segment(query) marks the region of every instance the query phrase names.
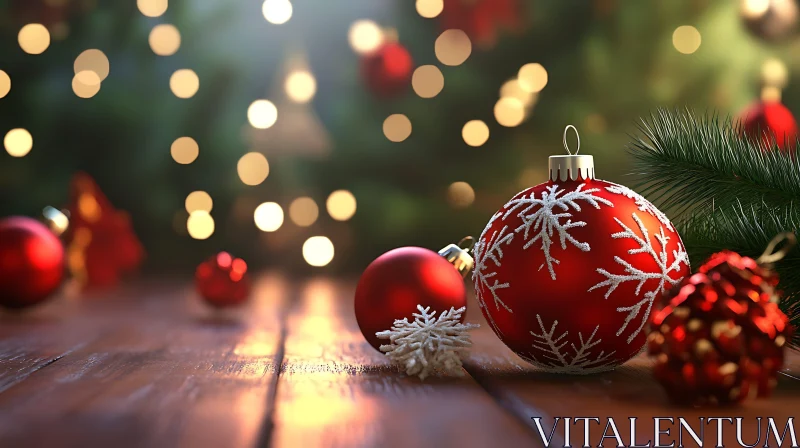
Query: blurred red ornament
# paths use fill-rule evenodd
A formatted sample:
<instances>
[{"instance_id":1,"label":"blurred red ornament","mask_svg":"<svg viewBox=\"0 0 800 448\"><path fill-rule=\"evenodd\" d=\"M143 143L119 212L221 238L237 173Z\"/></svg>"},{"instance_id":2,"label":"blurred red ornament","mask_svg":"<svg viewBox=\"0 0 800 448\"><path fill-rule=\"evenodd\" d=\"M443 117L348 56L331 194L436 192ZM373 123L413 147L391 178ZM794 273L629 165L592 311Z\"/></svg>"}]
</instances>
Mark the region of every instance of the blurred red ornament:
<instances>
[{"instance_id":1,"label":"blurred red ornament","mask_svg":"<svg viewBox=\"0 0 800 448\"><path fill-rule=\"evenodd\" d=\"M239 258L233 258L228 252L221 252L202 263L197 267L195 275L195 283L197 291L207 304L217 308L234 307L243 304L249 298L251 285L247 270L247 265L245 261Z\"/></svg>"},{"instance_id":2,"label":"blurred red ornament","mask_svg":"<svg viewBox=\"0 0 800 448\"><path fill-rule=\"evenodd\" d=\"M442 29L462 29L477 45L490 46L496 42L499 28L516 29L520 26L522 16L520 0L444 0L444 6L440 16Z\"/></svg>"},{"instance_id":3,"label":"blurred red ornament","mask_svg":"<svg viewBox=\"0 0 800 448\"><path fill-rule=\"evenodd\" d=\"M74 277L86 288L109 287L116 285L124 274L135 271L141 263L144 256L144 251L134 231L128 214L115 209L91 177L83 173L78 173L73 179L71 186L71 198L68 208L70 216L70 228L65 234L68 257L68 266Z\"/></svg>"},{"instance_id":4,"label":"blurred red ornament","mask_svg":"<svg viewBox=\"0 0 800 448\"><path fill-rule=\"evenodd\" d=\"M438 314L453 308L457 309L466 306L466 290L460 269L440 254L427 249L416 247L405 247L392 250L375 259L364 271L358 283L355 294L355 314L360 329L365 338L378 351L382 341L375 334L390 329L396 319L407 318L413 321L413 314L418 311L416 306L429 307Z\"/></svg>"},{"instance_id":5,"label":"blurred red ornament","mask_svg":"<svg viewBox=\"0 0 800 448\"><path fill-rule=\"evenodd\" d=\"M777 381L776 377L784 362L784 348L790 336L789 318L778 308L777 275L754 260L729 251L723 251L710 257L697 273L685 279L657 303L648 329L648 353L657 358L653 374L666 390L670 399L680 404L732 404L741 402L754 393L761 397L768 396Z\"/></svg>"},{"instance_id":6,"label":"blurred red ornament","mask_svg":"<svg viewBox=\"0 0 800 448\"><path fill-rule=\"evenodd\" d=\"M362 76L369 90L378 97L387 98L396 96L405 92L409 88L413 66L413 62L410 54L406 48L397 42L388 42L375 51L364 56L361 63Z\"/></svg>"},{"instance_id":7,"label":"blurred red ornament","mask_svg":"<svg viewBox=\"0 0 800 448\"><path fill-rule=\"evenodd\" d=\"M71 13L73 8L70 0L60 0L56 1L48 0L11 0L10 5L10 13L17 23L23 24L32 23L39 23L48 28L66 21Z\"/></svg>"},{"instance_id":8,"label":"blurred red ornament","mask_svg":"<svg viewBox=\"0 0 800 448\"><path fill-rule=\"evenodd\" d=\"M33 219L25 217L11 217L0 220L0 306L8 308L22 308L35 305L45 300L59 288L64 274L64 251L61 241L43 224Z\"/></svg>"},{"instance_id":9,"label":"blurred red ornament","mask_svg":"<svg viewBox=\"0 0 800 448\"><path fill-rule=\"evenodd\" d=\"M743 132L752 139L760 139L762 143L769 146L774 139L780 149L794 153L798 130L796 121L792 113L782 104L778 102L766 102L760 101L746 108L741 115Z\"/></svg>"}]
</instances>

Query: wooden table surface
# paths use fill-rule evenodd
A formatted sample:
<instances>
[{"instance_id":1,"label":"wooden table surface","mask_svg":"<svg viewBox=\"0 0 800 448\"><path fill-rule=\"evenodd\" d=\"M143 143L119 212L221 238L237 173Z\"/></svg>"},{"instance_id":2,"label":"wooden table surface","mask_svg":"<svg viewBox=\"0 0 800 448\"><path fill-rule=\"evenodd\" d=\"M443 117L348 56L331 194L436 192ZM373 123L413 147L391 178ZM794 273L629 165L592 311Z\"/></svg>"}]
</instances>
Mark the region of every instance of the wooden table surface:
<instances>
[{"instance_id":1,"label":"wooden table surface","mask_svg":"<svg viewBox=\"0 0 800 448\"><path fill-rule=\"evenodd\" d=\"M539 372L509 351L486 326L475 301L471 299L468 321L483 325L472 333L474 346L465 362L466 375L458 377L407 378L366 343L357 328L352 307L354 284L323 278L293 282L276 274L263 274L256 283L250 306L229 314L215 314L198 302L190 285L134 285L120 291L87 297L65 296L26 314L0 314L0 447L169 447L458 446L544 446L532 417L541 417L545 434L549 434L556 417L599 417L603 426L591 427L591 446L597 446L608 418L612 416L626 445L630 439L629 417L639 417L635 440L642 445L654 437L653 417L682 417L697 427L699 417L744 417L743 441L753 443L758 435L757 417L774 417L779 429L800 410L800 356L793 351L773 397L730 409L697 409L672 406L650 374L648 358L639 357L613 372L583 377L552 375ZM583 423L573 424L570 438L574 447L583 445ZM703 435L707 447L716 444L716 424L709 424ZM563 425L558 424L551 446L564 446ZM724 446L737 446L735 430L723 431ZM604 439L604 446L617 446L613 438ZM687 435L683 445L696 446ZM765 444L762 426L759 447Z\"/></svg>"}]
</instances>

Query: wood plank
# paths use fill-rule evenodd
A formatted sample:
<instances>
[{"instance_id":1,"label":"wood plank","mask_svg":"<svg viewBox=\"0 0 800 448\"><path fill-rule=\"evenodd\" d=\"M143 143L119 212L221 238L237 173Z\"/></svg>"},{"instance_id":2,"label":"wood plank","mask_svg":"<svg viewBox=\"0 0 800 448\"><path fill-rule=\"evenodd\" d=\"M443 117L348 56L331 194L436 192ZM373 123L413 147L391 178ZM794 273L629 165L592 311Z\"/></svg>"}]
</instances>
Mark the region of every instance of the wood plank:
<instances>
[{"instance_id":1,"label":"wood plank","mask_svg":"<svg viewBox=\"0 0 800 448\"><path fill-rule=\"evenodd\" d=\"M757 417L764 417L760 446L765 446L766 417L773 417L781 432L789 417L796 417L800 395L800 381L780 374L778 387L772 398L751 401L737 408L690 408L673 405L651 374L652 361L643 354L613 372L584 376L559 375L542 372L515 355L492 333L487 324L473 334L474 347L465 365L468 372L509 411L536 433L537 439L541 440L533 418L540 416L545 435L549 435L557 416L562 418L558 424L552 446L562 446L565 439L563 417L598 417L601 423L590 422L590 444L597 447L609 418L613 418L625 444L631 443L630 417L638 417L635 441L640 444L654 440L655 428L654 417L673 417L676 423L663 422L661 428L670 428L670 436L662 436L662 443L677 442L678 417L682 417L699 433L701 427L699 418L720 417L742 417L744 425L743 438L750 445L757 437ZM583 446L584 421L573 421L569 437L572 446ZM702 437L706 446L715 446L717 436L716 421L704 426ZM797 352L791 352L784 372L799 378L800 357ZM724 446L737 446L735 427L725 421L723 429ZM685 446L696 446L685 429L682 437ZM601 446L616 446L615 439L605 439ZM471 310L477 309L477 303L471 303ZM769 446L775 446L772 437ZM476 319L484 323L482 317Z\"/></svg>"},{"instance_id":2,"label":"wood plank","mask_svg":"<svg viewBox=\"0 0 800 448\"><path fill-rule=\"evenodd\" d=\"M258 443L263 424L271 409L269 402L279 364L283 317L289 285L280 277L265 277L255 285L253 304L234 314L215 314L198 302L190 289L142 293L133 300L109 302L107 317L113 329L95 341L66 354L57 362L37 371L0 394L0 446L207 446L250 447Z\"/></svg>"},{"instance_id":3,"label":"wood plank","mask_svg":"<svg viewBox=\"0 0 800 448\"><path fill-rule=\"evenodd\" d=\"M369 346L358 329L353 312L353 286L318 278L306 284L299 301L288 319L285 361L279 378L272 445L279 447L320 446L382 446L536 446L529 431L505 412L469 377L430 378L423 381L407 377L389 365L384 356Z\"/></svg>"}]
</instances>

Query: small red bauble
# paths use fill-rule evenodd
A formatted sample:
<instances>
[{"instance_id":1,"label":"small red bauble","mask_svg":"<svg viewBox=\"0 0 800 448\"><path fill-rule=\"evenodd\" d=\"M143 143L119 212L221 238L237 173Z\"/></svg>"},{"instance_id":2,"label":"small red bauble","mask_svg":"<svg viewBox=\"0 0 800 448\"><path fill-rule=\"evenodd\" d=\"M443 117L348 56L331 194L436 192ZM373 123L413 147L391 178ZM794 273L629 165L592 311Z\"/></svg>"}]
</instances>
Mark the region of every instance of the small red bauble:
<instances>
[{"instance_id":1,"label":"small red bauble","mask_svg":"<svg viewBox=\"0 0 800 448\"><path fill-rule=\"evenodd\" d=\"M550 181L523 191L512 198L492 217L475 246L475 268L473 274L478 301L489 324L502 341L519 356L537 366L551 372L582 374L610 370L639 353L646 340L644 331L653 301L689 273L689 262L680 238L666 216L644 198L626 187L594 178L593 160L590 155L550 156Z\"/></svg>"},{"instance_id":2,"label":"small red bauble","mask_svg":"<svg viewBox=\"0 0 800 448\"><path fill-rule=\"evenodd\" d=\"M233 258L228 252L220 252L199 265L196 270L195 279L196 288L201 297L210 305L217 308L233 307L243 304L249 298L251 285L247 270L247 265L243 259Z\"/></svg>"},{"instance_id":3,"label":"small red bauble","mask_svg":"<svg viewBox=\"0 0 800 448\"><path fill-rule=\"evenodd\" d=\"M520 27L522 17L524 17L520 0L444 0L443 9L440 16L440 20L442 29L461 29L475 42L479 45L492 45L497 41L498 29L505 28L515 29Z\"/></svg>"},{"instance_id":4,"label":"small red bauble","mask_svg":"<svg viewBox=\"0 0 800 448\"><path fill-rule=\"evenodd\" d=\"M693 275L685 279L656 304L649 328L648 353L656 357L654 375L666 390L670 399L681 404L729 404L741 402L754 392L760 397L768 396L777 381L777 372L783 367L785 343L790 336L788 317L778 308L777 276L771 271L762 267L754 260L729 251L724 251L714 255Z\"/></svg>"},{"instance_id":5,"label":"small red bauble","mask_svg":"<svg viewBox=\"0 0 800 448\"><path fill-rule=\"evenodd\" d=\"M783 104L776 102L763 102L759 101L745 110L742 114L742 125L744 133L752 138L760 139L765 145L769 145L774 140L781 150L794 152L798 129L796 121L792 113Z\"/></svg>"},{"instance_id":6,"label":"small red bauble","mask_svg":"<svg viewBox=\"0 0 800 448\"><path fill-rule=\"evenodd\" d=\"M62 281L64 273L64 251L61 241L43 224L33 219L25 217L11 217L0 220L0 306L8 308L22 308L38 304L46 299L57 290Z\"/></svg>"},{"instance_id":7,"label":"small red bauble","mask_svg":"<svg viewBox=\"0 0 800 448\"><path fill-rule=\"evenodd\" d=\"M378 351L382 341L375 336L377 332L389 330L396 319L413 319L413 314L418 311L416 306L429 307L439 314L453 307L457 309L466 306L466 290L462 276L453 265L435 251L417 247L404 247L389 251L376 259L365 269L358 283L355 294L355 314L360 330L368 342Z\"/></svg>"},{"instance_id":8,"label":"small red bauble","mask_svg":"<svg viewBox=\"0 0 800 448\"><path fill-rule=\"evenodd\" d=\"M361 64L361 70L363 79L370 91L378 97L385 98L396 96L406 91L410 83L413 66L413 62L410 54L406 48L397 42L392 42L384 45L373 52L363 57Z\"/></svg>"}]
</instances>

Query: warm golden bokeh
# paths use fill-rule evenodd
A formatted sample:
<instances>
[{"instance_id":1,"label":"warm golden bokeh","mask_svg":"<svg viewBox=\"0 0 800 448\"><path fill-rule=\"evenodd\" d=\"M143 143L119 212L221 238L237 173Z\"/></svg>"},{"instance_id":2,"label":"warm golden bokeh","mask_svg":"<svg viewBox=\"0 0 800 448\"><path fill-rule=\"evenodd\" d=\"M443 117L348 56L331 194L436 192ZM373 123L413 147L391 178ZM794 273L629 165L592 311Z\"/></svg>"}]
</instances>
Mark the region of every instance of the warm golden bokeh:
<instances>
[{"instance_id":1,"label":"warm golden bokeh","mask_svg":"<svg viewBox=\"0 0 800 448\"><path fill-rule=\"evenodd\" d=\"M110 67L109 61L106 55L101 50L95 49L89 49L81 53L76 59L73 66L74 72L76 74L80 74L83 72L92 72L96 74L99 83L106 79L109 73ZM79 81L86 85L92 85L89 78L81 78Z\"/></svg>"},{"instance_id":2,"label":"warm golden bokeh","mask_svg":"<svg viewBox=\"0 0 800 448\"><path fill-rule=\"evenodd\" d=\"M421 17L428 18L432 18L436 17L443 11L444 5L443 0L416 0L416 10Z\"/></svg>"},{"instance_id":3,"label":"warm golden bokeh","mask_svg":"<svg viewBox=\"0 0 800 448\"><path fill-rule=\"evenodd\" d=\"M761 72L762 82L767 86L780 88L784 88L788 83L789 74L788 69L781 59L769 58L762 63Z\"/></svg>"},{"instance_id":4,"label":"warm golden bokeh","mask_svg":"<svg viewBox=\"0 0 800 448\"><path fill-rule=\"evenodd\" d=\"M298 70L290 73L287 77L285 84L285 89L288 97L293 101L297 103L307 103L313 98L316 92L316 80L310 72L303 70Z\"/></svg>"},{"instance_id":5,"label":"warm golden bokeh","mask_svg":"<svg viewBox=\"0 0 800 448\"><path fill-rule=\"evenodd\" d=\"M261 231L268 232L273 232L279 229L282 225L284 221L284 212L280 205L274 202L265 202L256 207L254 214L254 221L256 225Z\"/></svg>"},{"instance_id":6,"label":"warm golden bokeh","mask_svg":"<svg viewBox=\"0 0 800 448\"><path fill-rule=\"evenodd\" d=\"M292 4L287 0L265 0L262 6L262 11L263 15L268 22L278 25L286 23L291 18L293 11Z\"/></svg>"},{"instance_id":7,"label":"warm golden bokeh","mask_svg":"<svg viewBox=\"0 0 800 448\"><path fill-rule=\"evenodd\" d=\"M140 12L144 15L148 17L158 17L164 14L168 8L168 0L137 0L137 6Z\"/></svg>"},{"instance_id":8,"label":"warm golden bokeh","mask_svg":"<svg viewBox=\"0 0 800 448\"><path fill-rule=\"evenodd\" d=\"M170 90L179 98L185 99L190 98L196 94L199 88L199 78L193 70L189 69L181 69L174 72L170 79Z\"/></svg>"},{"instance_id":9,"label":"warm golden bokeh","mask_svg":"<svg viewBox=\"0 0 800 448\"><path fill-rule=\"evenodd\" d=\"M673 34L673 44L677 51L684 54L692 54L698 50L702 41L700 32L695 27L686 25L677 28Z\"/></svg>"},{"instance_id":10,"label":"warm golden bokeh","mask_svg":"<svg viewBox=\"0 0 800 448\"><path fill-rule=\"evenodd\" d=\"M180 47L181 41L181 36L179 31L174 25L168 24L159 24L152 29L149 35L148 41L152 50L156 55L163 56L169 56L175 54Z\"/></svg>"},{"instance_id":11,"label":"warm golden bokeh","mask_svg":"<svg viewBox=\"0 0 800 448\"><path fill-rule=\"evenodd\" d=\"M16 157L22 157L26 155L31 151L33 143L32 136L26 129L18 128L10 130L5 136L4 141L4 146L9 155Z\"/></svg>"},{"instance_id":12,"label":"warm golden bokeh","mask_svg":"<svg viewBox=\"0 0 800 448\"><path fill-rule=\"evenodd\" d=\"M172 144L170 149L171 155L174 161L180 164L190 164L196 160L199 154L199 146L195 140L190 137L178 137Z\"/></svg>"},{"instance_id":13,"label":"warm golden bokeh","mask_svg":"<svg viewBox=\"0 0 800 448\"><path fill-rule=\"evenodd\" d=\"M190 215L187 221L187 229L190 236L195 239L200 240L204 240L210 237L214 233L215 227L215 222L209 213L205 211L193 211Z\"/></svg>"},{"instance_id":14,"label":"warm golden bokeh","mask_svg":"<svg viewBox=\"0 0 800 448\"><path fill-rule=\"evenodd\" d=\"M96 95L101 88L100 79L94 71L81 71L74 76L72 82L72 88L75 95L81 98L87 99Z\"/></svg>"},{"instance_id":15,"label":"warm golden bokeh","mask_svg":"<svg viewBox=\"0 0 800 448\"><path fill-rule=\"evenodd\" d=\"M294 200L289 207L289 217L295 224L301 227L307 227L313 224L317 219L319 215L319 209L315 201L309 197L301 197Z\"/></svg>"},{"instance_id":16,"label":"warm golden bokeh","mask_svg":"<svg viewBox=\"0 0 800 448\"><path fill-rule=\"evenodd\" d=\"M304 260L311 266L320 267L328 265L332 260L334 256L334 246L329 238L322 236L314 236L307 239L303 245L302 252Z\"/></svg>"},{"instance_id":17,"label":"warm golden bokeh","mask_svg":"<svg viewBox=\"0 0 800 448\"><path fill-rule=\"evenodd\" d=\"M198 190L191 193L185 198L185 209L190 214L196 211L210 212L213 207L213 201L211 197L207 192Z\"/></svg>"},{"instance_id":18,"label":"warm golden bokeh","mask_svg":"<svg viewBox=\"0 0 800 448\"><path fill-rule=\"evenodd\" d=\"M334 220L341 221L347 221L355 214L357 206L356 198L350 191L344 190L337 190L330 194L326 202L326 206L328 213Z\"/></svg>"},{"instance_id":19,"label":"warm golden bokeh","mask_svg":"<svg viewBox=\"0 0 800 448\"><path fill-rule=\"evenodd\" d=\"M434 97L440 93L444 86L444 78L442 73L439 68L433 65L424 65L417 68L412 75L412 87L416 94L423 98L430 98Z\"/></svg>"},{"instance_id":20,"label":"warm golden bokeh","mask_svg":"<svg viewBox=\"0 0 800 448\"><path fill-rule=\"evenodd\" d=\"M464 31L457 29L450 29L445 31L436 39L434 48L437 59L443 64L450 66L457 66L465 62L471 54L472 46L470 39Z\"/></svg>"},{"instance_id":21,"label":"warm golden bokeh","mask_svg":"<svg viewBox=\"0 0 800 448\"><path fill-rule=\"evenodd\" d=\"M521 88L528 92L536 93L542 90L546 85L548 81L548 74L545 68L540 63L529 63L521 67L518 73L518 81Z\"/></svg>"},{"instance_id":22,"label":"warm golden bokeh","mask_svg":"<svg viewBox=\"0 0 800 448\"><path fill-rule=\"evenodd\" d=\"M448 200L453 207L460 208L467 207L473 203L475 199L475 193L472 187L466 182L459 181L451 184L448 188Z\"/></svg>"},{"instance_id":23,"label":"warm golden bokeh","mask_svg":"<svg viewBox=\"0 0 800 448\"><path fill-rule=\"evenodd\" d=\"M9 75L4 71L0 69L0 98L4 97L10 92L11 86L11 80Z\"/></svg>"},{"instance_id":24,"label":"warm golden bokeh","mask_svg":"<svg viewBox=\"0 0 800 448\"><path fill-rule=\"evenodd\" d=\"M42 53L49 47L51 38L48 30L44 25L35 23L25 25L21 28L18 34L18 42L23 51L29 54L37 55Z\"/></svg>"},{"instance_id":25,"label":"warm golden bokeh","mask_svg":"<svg viewBox=\"0 0 800 448\"><path fill-rule=\"evenodd\" d=\"M378 49L382 44L384 40L384 34L380 27L374 22L370 20L358 20L350 26L348 34L348 40L351 47L356 53L363 54L369 53Z\"/></svg>"},{"instance_id":26,"label":"warm golden bokeh","mask_svg":"<svg viewBox=\"0 0 800 448\"><path fill-rule=\"evenodd\" d=\"M467 122L462 129L462 137L466 144L473 147L479 147L486 143L490 134L489 129L485 122L478 120L472 120Z\"/></svg>"},{"instance_id":27,"label":"warm golden bokeh","mask_svg":"<svg viewBox=\"0 0 800 448\"><path fill-rule=\"evenodd\" d=\"M392 142L401 142L407 139L410 135L412 131L412 126L408 117L402 114L393 114L386 118L383 124L383 131L385 136Z\"/></svg>"},{"instance_id":28,"label":"warm golden bokeh","mask_svg":"<svg viewBox=\"0 0 800 448\"><path fill-rule=\"evenodd\" d=\"M250 152L241 157L237 165L237 170L239 177L244 184L251 186L259 185L268 177L269 171L269 165L267 159L263 154L256 152Z\"/></svg>"},{"instance_id":29,"label":"warm golden bokeh","mask_svg":"<svg viewBox=\"0 0 800 448\"><path fill-rule=\"evenodd\" d=\"M513 98L521 102L523 106L528 107L534 104L537 97L537 94L530 92L522 87L518 79L514 78L506 82L501 86L500 93L500 98L508 97Z\"/></svg>"},{"instance_id":30,"label":"warm golden bokeh","mask_svg":"<svg viewBox=\"0 0 800 448\"><path fill-rule=\"evenodd\" d=\"M274 125L277 120L278 114L277 108L275 106L271 101L262 99L254 101L249 107L247 113L248 121L254 128L261 129L267 129Z\"/></svg>"},{"instance_id":31,"label":"warm golden bokeh","mask_svg":"<svg viewBox=\"0 0 800 448\"><path fill-rule=\"evenodd\" d=\"M525 117L524 105L517 99L509 97L499 99L495 105L494 110L494 116L499 124L506 127L515 127L522 123Z\"/></svg>"}]
</instances>

